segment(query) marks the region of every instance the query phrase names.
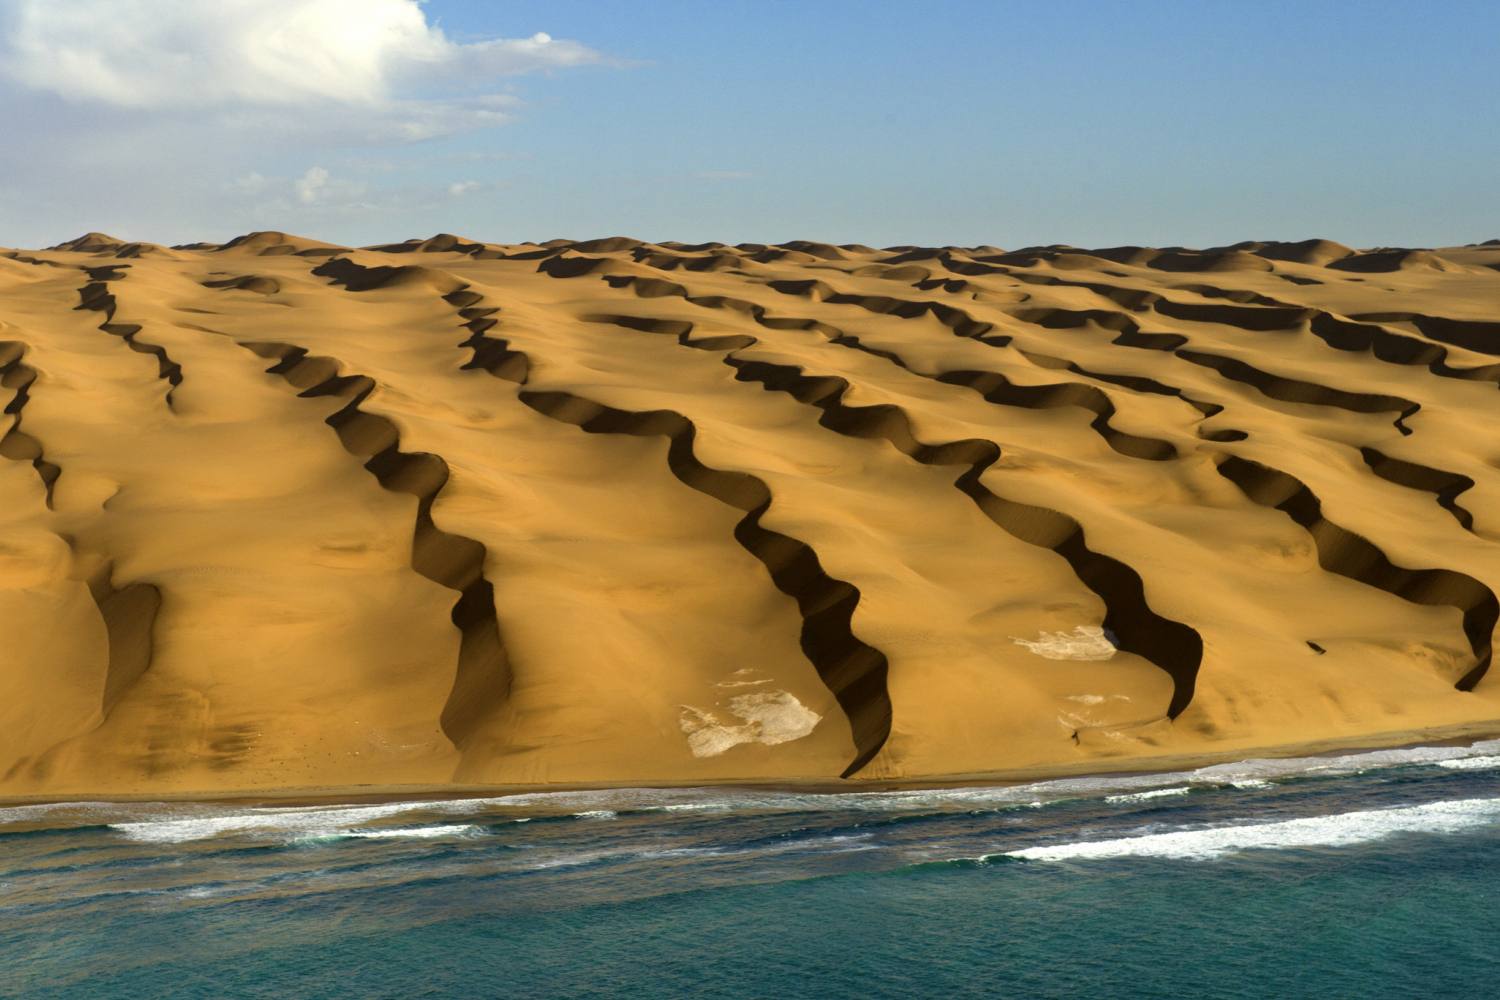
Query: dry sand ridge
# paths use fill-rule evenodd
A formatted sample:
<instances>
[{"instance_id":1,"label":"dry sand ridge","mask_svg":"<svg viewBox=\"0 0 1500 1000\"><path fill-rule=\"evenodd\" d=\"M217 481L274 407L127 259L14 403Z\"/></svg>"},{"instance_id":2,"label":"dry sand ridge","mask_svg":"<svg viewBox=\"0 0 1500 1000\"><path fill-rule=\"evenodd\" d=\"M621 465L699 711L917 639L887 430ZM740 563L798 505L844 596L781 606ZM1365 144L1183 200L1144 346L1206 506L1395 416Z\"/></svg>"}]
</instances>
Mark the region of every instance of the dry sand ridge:
<instances>
[{"instance_id":1,"label":"dry sand ridge","mask_svg":"<svg viewBox=\"0 0 1500 1000\"><path fill-rule=\"evenodd\" d=\"M1323 239L1198 249L660 244L622 238L504 246L445 234L359 250L263 231L220 243L167 247L91 233L48 250L0 250L0 775L0 795L243 793L292 788L635 782L890 780L1149 766L1169 759L1500 727L1500 684L1490 669L1500 604L1500 242L1452 248L1355 250Z\"/></svg>"}]
</instances>

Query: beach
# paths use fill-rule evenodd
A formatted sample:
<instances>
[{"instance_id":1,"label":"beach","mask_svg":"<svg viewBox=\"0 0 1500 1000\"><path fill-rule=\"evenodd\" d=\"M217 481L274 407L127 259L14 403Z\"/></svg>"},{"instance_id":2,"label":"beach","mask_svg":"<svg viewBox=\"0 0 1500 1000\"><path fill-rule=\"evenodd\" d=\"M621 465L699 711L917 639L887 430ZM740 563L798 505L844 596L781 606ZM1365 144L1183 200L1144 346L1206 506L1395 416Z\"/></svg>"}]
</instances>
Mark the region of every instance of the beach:
<instances>
[{"instance_id":1,"label":"beach","mask_svg":"<svg viewBox=\"0 0 1500 1000\"><path fill-rule=\"evenodd\" d=\"M1051 780L1004 786L826 792L720 787L529 791L483 797L312 804L98 802L0 807L0 995L52 998L255 996L627 994L925 996L937 986L959 995L1064 996L1099 988L1116 997L1369 994L1459 997L1496 967L1486 919L1493 893L1481 873L1500 858L1499 740L1231 763L1177 772Z\"/></svg>"}]
</instances>

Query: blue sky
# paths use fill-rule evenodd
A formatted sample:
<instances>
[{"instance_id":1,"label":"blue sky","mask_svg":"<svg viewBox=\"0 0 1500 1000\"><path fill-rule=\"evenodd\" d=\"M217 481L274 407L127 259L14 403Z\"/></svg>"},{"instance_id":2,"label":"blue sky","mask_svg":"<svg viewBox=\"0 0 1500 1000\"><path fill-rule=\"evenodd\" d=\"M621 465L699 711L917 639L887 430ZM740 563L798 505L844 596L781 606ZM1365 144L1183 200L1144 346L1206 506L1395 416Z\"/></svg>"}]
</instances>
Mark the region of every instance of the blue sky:
<instances>
[{"instance_id":1,"label":"blue sky","mask_svg":"<svg viewBox=\"0 0 1500 1000\"><path fill-rule=\"evenodd\" d=\"M13 138L0 153L0 168L16 180L0 197L0 243L36 246L94 227L155 241L220 240L250 228L277 228L357 244L448 231L496 241L627 234L649 239L922 243L1222 244L1248 238L1328 237L1352 244L1440 245L1500 237L1500 4L1153 2L1126 3L880 2L462 2L455 0L88 0L0 2L0 128Z\"/></svg>"}]
</instances>

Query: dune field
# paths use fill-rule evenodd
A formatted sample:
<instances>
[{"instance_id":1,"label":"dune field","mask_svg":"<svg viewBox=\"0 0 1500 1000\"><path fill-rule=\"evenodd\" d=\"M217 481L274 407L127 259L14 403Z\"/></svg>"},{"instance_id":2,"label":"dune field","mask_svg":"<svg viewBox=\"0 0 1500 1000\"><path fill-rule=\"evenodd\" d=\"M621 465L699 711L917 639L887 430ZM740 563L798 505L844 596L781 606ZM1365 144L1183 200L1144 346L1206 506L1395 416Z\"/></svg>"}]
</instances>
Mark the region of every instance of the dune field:
<instances>
[{"instance_id":1,"label":"dune field","mask_svg":"<svg viewBox=\"0 0 1500 1000\"><path fill-rule=\"evenodd\" d=\"M0 795L183 794L330 788L558 783L895 780L1152 767L1164 760L1500 729L1500 672L1490 671L1500 579L1500 245L1356 251L1321 239L1201 250L653 244L622 238L499 246L448 236L358 250L262 231L224 243L167 248L91 234L51 249L0 251Z\"/></svg>"}]
</instances>

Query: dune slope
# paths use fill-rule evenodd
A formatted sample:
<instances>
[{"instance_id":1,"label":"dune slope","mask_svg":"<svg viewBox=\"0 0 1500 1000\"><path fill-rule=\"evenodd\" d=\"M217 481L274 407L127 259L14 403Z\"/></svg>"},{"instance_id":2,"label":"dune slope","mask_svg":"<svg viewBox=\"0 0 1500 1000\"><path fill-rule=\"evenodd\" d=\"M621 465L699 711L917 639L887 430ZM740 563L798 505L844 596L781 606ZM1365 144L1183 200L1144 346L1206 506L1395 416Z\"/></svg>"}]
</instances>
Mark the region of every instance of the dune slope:
<instances>
[{"instance_id":1,"label":"dune slope","mask_svg":"<svg viewBox=\"0 0 1500 1000\"><path fill-rule=\"evenodd\" d=\"M0 250L0 794L204 793L362 786L750 780L888 780L1151 765L1153 760L1500 727L1500 677L1491 669L1500 567L1500 245L1361 251L1322 239L1213 248L956 248L653 243L619 237L505 246L447 234L358 250L270 231L174 249L91 233L47 250Z\"/></svg>"}]
</instances>

